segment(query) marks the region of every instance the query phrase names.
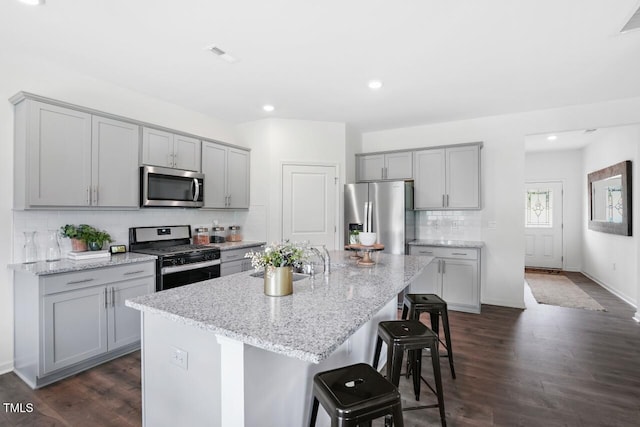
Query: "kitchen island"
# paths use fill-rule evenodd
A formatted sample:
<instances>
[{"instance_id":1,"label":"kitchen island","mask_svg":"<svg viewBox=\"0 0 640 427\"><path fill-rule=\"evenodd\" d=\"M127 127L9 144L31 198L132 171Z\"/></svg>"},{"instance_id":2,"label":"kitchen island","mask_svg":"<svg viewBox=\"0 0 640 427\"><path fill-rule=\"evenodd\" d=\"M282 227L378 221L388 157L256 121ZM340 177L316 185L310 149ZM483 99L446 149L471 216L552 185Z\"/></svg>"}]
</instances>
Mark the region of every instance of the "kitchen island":
<instances>
[{"instance_id":1,"label":"kitchen island","mask_svg":"<svg viewBox=\"0 0 640 427\"><path fill-rule=\"evenodd\" d=\"M294 282L294 294L283 297L268 297L263 294L263 279L250 276L253 272L244 272L128 300L127 305L142 312L142 360L143 424L149 426L176 425L241 426L267 425L300 426L308 423L312 378L316 372L358 362L371 363L379 321L397 317L397 294L410 284L431 261L431 257L375 254L376 266L367 268L355 266L348 252L335 251L331 253L332 269L329 275L320 274ZM318 425L329 425L327 416L321 411Z\"/></svg>"}]
</instances>

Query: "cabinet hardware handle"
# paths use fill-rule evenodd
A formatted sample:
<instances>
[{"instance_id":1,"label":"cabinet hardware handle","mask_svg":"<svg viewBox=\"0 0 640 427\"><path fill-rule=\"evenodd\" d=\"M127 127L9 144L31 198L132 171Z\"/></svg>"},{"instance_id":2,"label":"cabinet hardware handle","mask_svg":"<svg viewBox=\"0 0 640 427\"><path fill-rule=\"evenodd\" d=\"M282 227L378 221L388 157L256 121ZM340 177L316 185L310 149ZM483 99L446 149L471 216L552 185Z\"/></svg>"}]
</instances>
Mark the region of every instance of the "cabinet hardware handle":
<instances>
[{"instance_id":1,"label":"cabinet hardware handle","mask_svg":"<svg viewBox=\"0 0 640 427\"><path fill-rule=\"evenodd\" d=\"M105 309L108 308L108 298L107 289L105 286L104 291L105 308Z\"/></svg>"},{"instance_id":2,"label":"cabinet hardware handle","mask_svg":"<svg viewBox=\"0 0 640 427\"><path fill-rule=\"evenodd\" d=\"M143 270L135 270L137 271L132 271L124 273L124 275L130 275L142 273L145 271Z\"/></svg>"},{"instance_id":3,"label":"cabinet hardware handle","mask_svg":"<svg viewBox=\"0 0 640 427\"><path fill-rule=\"evenodd\" d=\"M442 207L446 207L445 202L445 196L443 193L442 198Z\"/></svg>"},{"instance_id":4,"label":"cabinet hardware handle","mask_svg":"<svg viewBox=\"0 0 640 427\"><path fill-rule=\"evenodd\" d=\"M90 282L94 280L93 278L87 278L89 279L84 279L80 280L67 282L67 285L72 285L84 283Z\"/></svg>"},{"instance_id":5,"label":"cabinet hardware handle","mask_svg":"<svg viewBox=\"0 0 640 427\"><path fill-rule=\"evenodd\" d=\"M449 207L449 196L447 193L446 198L446 207Z\"/></svg>"},{"instance_id":6,"label":"cabinet hardware handle","mask_svg":"<svg viewBox=\"0 0 640 427\"><path fill-rule=\"evenodd\" d=\"M115 287L112 287L111 290L111 306L114 307L115 307Z\"/></svg>"},{"instance_id":7,"label":"cabinet hardware handle","mask_svg":"<svg viewBox=\"0 0 640 427\"><path fill-rule=\"evenodd\" d=\"M466 256L467 254L468 253L453 252L452 255Z\"/></svg>"},{"instance_id":8,"label":"cabinet hardware handle","mask_svg":"<svg viewBox=\"0 0 640 427\"><path fill-rule=\"evenodd\" d=\"M438 260L437 269L437 273L441 273L441 260Z\"/></svg>"},{"instance_id":9,"label":"cabinet hardware handle","mask_svg":"<svg viewBox=\"0 0 640 427\"><path fill-rule=\"evenodd\" d=\"M420 254L433 254L433 251L419 251Z\"/></svg>"},{"instance_id":10,"label":"cabinet hardware handle","mask_svg":"<svg viewBox=\"0 0 640 427\"><path fill-rule=\"evenodd\" d=\"M446 261L444 260L442 260L442 274L445 274L445 269Z\"/></svg>"},{"instance_id":11,"label":"cabinet hardware handle","mask_svg":"<svg viewBox=\"0 0 640 427\"><path fill-rule=\"evenodd\" d=\"M231 255L226 258L228 259L238 259L243 257L243 255Z\"/></svg>"},{"instance_id":12,"label":"cabinet hardware handle","mask_svg":"<svg viewBox=\"0 0 640 427\"><path fill-rule=\"evenodd\" d=\"M228 205L230 208L231 204L231 196L229 193L228 200Z\"/></svg>"},{"instance_id":13,"label":"cabinet hardware handle","mask_svg":"<svg viewBox=\"0 0 640 427\"><path fill-rule=\"evenodd\" d=\"M89 185L87 188L87 205L90 205L91 203L91 188Z\"/></svg>"}]
</instances>

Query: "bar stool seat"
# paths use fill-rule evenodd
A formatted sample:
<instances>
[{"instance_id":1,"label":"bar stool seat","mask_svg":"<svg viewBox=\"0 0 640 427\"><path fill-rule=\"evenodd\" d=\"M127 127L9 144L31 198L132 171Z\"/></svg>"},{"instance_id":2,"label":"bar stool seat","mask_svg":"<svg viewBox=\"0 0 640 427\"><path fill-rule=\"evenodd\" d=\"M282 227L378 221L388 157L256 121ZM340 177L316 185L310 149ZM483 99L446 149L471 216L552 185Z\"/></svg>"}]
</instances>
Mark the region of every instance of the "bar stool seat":
<instances>
[{"instance_id":1,"label":"bar stool seat","mask_svg":"<svg viewBox=\"0 0 640 427\"><path fill-rule=\"evenodd\" d=\"M446 348L446 353L440 355L440 357L447 357L449 362L452 378L456 378L454 366L452 345L451 344L451 337L449 325L447 303L437 295L433 294L404 294L402 318L419 320L421 313L429 313L430 317L431 329L436 335L439 342ZM441 317L445 341L442 341L440 333L439 320Z\"/></svg>"},{"instance_id":2,"label":"bar stool seat","mask_svg":"<svg viewBox=\"0 0 640 427\"><path fill-rule=\"evenodd\" d=\"M413 378L414 393L417 402L419 400L421 379L437 397L437 404L427 405L403 409L409 410L438 407L442 426L446 426L445 410L438 349L438 339L434 332L418 320L409 319L407 320L383 321L378 324L378 336L372 367L377 370L383 340L387 345L387 357L386 370L387 378L394 386L398 387L401 374L401 370L404 351L408 353L408 363L414 373ZM429 348L431 352L435 389L421 376L421 366L422 352L423 348Z\"/></svg>"},{"instance_id":3,"label":"bar stool seat","mask_svg":"<svg viewBox=\"0 0 640 427\"><path fill-rule=\"evenodd\" d=\"M396 427L403 427L401 398L396 386L387 381L380 373L367 364L362 363L318 373L313 378L313 397L310 427L315 426L319 404L327 411L331 418L331 426L346 426L371 425L371 421L382 416L391 416Z\"/></svg>"}]
</instances>

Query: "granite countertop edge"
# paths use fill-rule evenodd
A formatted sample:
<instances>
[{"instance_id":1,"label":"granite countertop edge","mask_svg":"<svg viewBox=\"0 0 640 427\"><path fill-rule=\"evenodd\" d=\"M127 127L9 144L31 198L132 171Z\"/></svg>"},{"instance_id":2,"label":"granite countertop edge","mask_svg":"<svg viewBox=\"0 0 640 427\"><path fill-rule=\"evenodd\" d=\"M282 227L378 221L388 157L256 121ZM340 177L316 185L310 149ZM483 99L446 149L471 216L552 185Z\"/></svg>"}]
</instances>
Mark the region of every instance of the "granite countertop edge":
<instances>
[{"instance_id":1,"label":"granite countertop edge","mask_svg":"<svg viewBox=\"0 0 640 427\"><path fill-rule=\"evenodd\" d=\"M103 258L83 260L72 260L64 258L53 262L40 261L30 264L19 263L6 266L16 272L23 272L30 273L37 276L42 276L88 270L149 261L158 259L155 255L128 252L123 254L116 254Z\"/></svg>"},{"instance_id":2,"label":"granite countertop edge","mask_svg":"<svg viewBox=\"0 0 640 427\"><path fill-rule=\"evenodd\" d=\"M317 324L323 327L324 333L309 335L302 333L292 340L288 339L291 328L299 328L300 324L279 326L275 329L254 324L236 316L232 309L226 313L217 309L209 314L209 307L226 307L225 301L241 300L254 305L252 310L268 319L270 314L264 300L262 280L253 282L249 279L251 272L245 272L129 300L125 302L126 306L238 341L269 351L304 361L317 364L328 357L357 330L374 316L395 295L407 286L432 261L434 257L418 256L378 255L383 269L354 267L349 259L350 252L332 250L332 264L336 269L329 279L320 275L314 280L308 278L297 282L294 298L298 295L300 299L294 300L289 297L270 297L282 302L282 319L308 319L307 304L312 303L318 317L306 326L306 333L315 329ZM338 309L347 314L333 322L331 315L333 309ZM289 311L296 300L295 311Z\"/></svg>"},{"instance_id":3,"label":"granite countertop edge","mask_svg":"<svg viewBox=\"0 0 640 427\"><path fill-rule=\"evenodd\" d=\"M236 249L240 249L258 246L262 246L267 243L264 241L241 241L239 242L233 242L215 243L211 243L207 246L209 246L217 248L221 251L231 250Z\"/></svg>"},{"instance_id":4,"label":"granite countertop edge","mask_svg":"<svg viewBox=\"0 0 640 427\"><path fill-rule=\"evenodd\" d=\"M407 243L412 246L427 246L450 247L482 248L486 244L482 241L456 240L431 239L418 239Z\"/></svg>"}]
</instances>

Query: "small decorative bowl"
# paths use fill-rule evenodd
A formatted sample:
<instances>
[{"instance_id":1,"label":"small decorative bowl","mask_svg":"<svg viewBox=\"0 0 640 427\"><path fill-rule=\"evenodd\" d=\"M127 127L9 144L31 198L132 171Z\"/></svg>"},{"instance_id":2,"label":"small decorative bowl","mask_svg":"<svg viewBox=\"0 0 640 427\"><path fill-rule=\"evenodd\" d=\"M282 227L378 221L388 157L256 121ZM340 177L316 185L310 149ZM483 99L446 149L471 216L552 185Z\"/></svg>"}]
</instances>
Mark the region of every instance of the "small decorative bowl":
<instances>
[{"instance_id":1,"label":"small decorative bowl","mask_svg":"<svg viewBox=\"0 0 640 427\"><path fill-rule=\"evenodd\" d=\"M375 244L377 235L375 234L377 233L369 232L360 232L359 235L360 244L364 246L371 246Z\"/></svg>"}]
</instances>

